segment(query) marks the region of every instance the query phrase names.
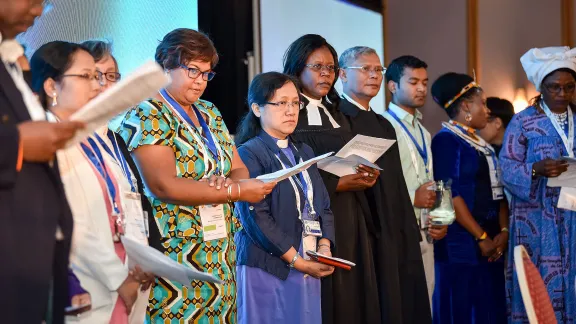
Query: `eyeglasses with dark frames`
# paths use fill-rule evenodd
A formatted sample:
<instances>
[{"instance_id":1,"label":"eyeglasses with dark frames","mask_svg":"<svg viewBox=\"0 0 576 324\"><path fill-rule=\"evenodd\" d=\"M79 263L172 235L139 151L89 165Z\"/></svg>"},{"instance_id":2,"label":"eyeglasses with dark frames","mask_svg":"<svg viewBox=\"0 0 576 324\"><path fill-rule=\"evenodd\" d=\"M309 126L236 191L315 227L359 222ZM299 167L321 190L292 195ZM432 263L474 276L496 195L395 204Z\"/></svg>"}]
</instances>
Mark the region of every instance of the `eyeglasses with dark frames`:
<instances>
[{"instance_id":1,"label":"eyeglasses with dark frames","mask_svg":"<svg viewBox=\"0 0 576 324\"><path fill-rule=\"evenodd\" d=\"M574 92L576 88L576 83L568 83L564 85L561 85L557 83L545 83L544 86L548 91L549 92L553 94L559 94L563 89L565 93L569 94L574 93Z\"/></svg>"},{"instance_id":2,"label":"eyeglasses with dark frames","mask_svg":"<svg viewBox=\"0 0 576 324\"><path fill-rule=\"evenodd\" d=\"M188 77L194 79L196 79L200 74L202 75L202 79L206 81L211 81L217 73L213 71L207 71L203 72L198 69L199 68L184 66L186 65L181 64L180 67L188 71Z\"/></svg>"},{"instance_id":3,"label":"eyeglasses with dark frames","mask_svg":"<svg viewBox=\"0 0 576 324\"><path fill-rule=\"evenodd\" d=\"M121 74L117 72L100 72L105 79L110 82L116 82L120 81L121 77Z\"/></svg>"},{"instance_id":4,"label":"eyeglasses with dark frames","mask_svg":"<svg viewBox=\"0 0 576 324\"><path fill-rule=\"evenodd\" d=\"M97 71L97 72L93 74L89 73L79 74L65 74L60 76L60 78L69 77L77 77L83 79L87 81L91 81L94 80L99 82L100 84L102 81L102 77L103 77L101 72Z\"/></svg>"}]
</instances>

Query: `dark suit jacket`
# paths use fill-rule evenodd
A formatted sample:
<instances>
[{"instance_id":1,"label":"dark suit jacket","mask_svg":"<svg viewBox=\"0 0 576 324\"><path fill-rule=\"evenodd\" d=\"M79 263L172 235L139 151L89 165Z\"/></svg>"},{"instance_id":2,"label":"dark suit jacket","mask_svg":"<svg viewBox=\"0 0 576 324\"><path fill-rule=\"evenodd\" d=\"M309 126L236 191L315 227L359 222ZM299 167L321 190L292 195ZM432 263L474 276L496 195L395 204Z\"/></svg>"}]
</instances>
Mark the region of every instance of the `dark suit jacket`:
<instances>
[{"instance_id":1,"label":"dark suit jacket","mask_svg":"<svg viewBox=\"0 0 576 324\"><path fill-rule=\"evenodd\" d=\"M1 323L40 323L47 312L51 280L54 287L52 302L52 315L53 323L63 323L63 310L68 300L67 279L68 259L73 222L55 160L52 167L46 163L24 163L20 172L16 171L19 137L16 124L31 119L20 93L4 65L0 62L0 263L0 304L6 310L2 316ZM64 241L56 242L55 235L58 224L65 237Z\"/></svg>"}]
</instances>

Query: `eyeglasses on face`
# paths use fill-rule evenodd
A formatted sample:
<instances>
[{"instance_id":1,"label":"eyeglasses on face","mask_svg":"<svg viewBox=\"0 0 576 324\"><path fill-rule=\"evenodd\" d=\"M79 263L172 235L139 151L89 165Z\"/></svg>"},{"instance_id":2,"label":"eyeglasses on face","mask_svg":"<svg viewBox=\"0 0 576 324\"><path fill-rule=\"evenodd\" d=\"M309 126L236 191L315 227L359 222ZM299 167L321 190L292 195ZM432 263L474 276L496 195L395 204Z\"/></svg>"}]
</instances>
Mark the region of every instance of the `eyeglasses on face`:
<instances>
[{"instance_id":1,"label":"eyeglasses on face","mask_svg":"<svg viewBox=\"0 0 576 324\"><path fill-rule=\"evenodd\" d=\"M363 73L367 73L366 74L370 73L374 73L382 75L386 72L386 68L381 66L377 66L373 68L372 68L368 66L351 66L349 67L345 67L342 69L356 69Z\"/></svg>"},{"instance_id":2,"label":"eyeglasses on face","mask_svg":"<svg viewBox=\"0 0 576 324\"><path fill-rule=\"evenodd\" d=\"M77 77L83 79L87 81L91 81L93 80L98 82L101 83L103 76L104 75L100 72L98 71L95 73L71 74L65 74L61 76L60 77L60 78L69 77Z\"/></svg>"},{"instance_id":3,"label":"eyeglasses on face","mask_svg":"<svg viewBox=\"0 0 576 324\"><path fill-rule=\"evenodd\" d=\"M272 105L277 107L281 109L286 109L289 107L295 107L299 109L302 109L303 107L303 102L299 101L280 101L276 102L266 102L266 104Z\"/></svg>"},{"instance_id":4,"label":"eyeglasses on face","mask_svg":"<svg viewBox=\"0 0 576 324\"><path fill-rule=\"evenodd\" d=\"M557 83L545 83L544 86L547 90L549 92L553 94L559 94L563 89L565 93L569 94L574 93L574 92L576 88L576 83L568 83L564 85L561 85Z\"/></svg>"},{"instance_id":5,"label":"eyeglasses on face","mask_svg":"<svg viewBox=\"0 0 576 324\"><path fill-rule=\"evenodd\" d=\"M121 74L117 72L99 72L102 74L103 78L110 82L116 82L120 81L121 78Z\"/></svg>"},{"instance_id":6,"label":"eyeglasses on face","mask_svg":"<svg viewBox=\"0 0 576 324\"><path fill-rule=\"evenodd\" d=\"M330 73L335 73L337 69L334 65L313 64L312 64L306 64L305 66L316 72L320 72L324 70L325 70Z\"/></svg>"},{"instance_id":7,"label":"eyeglasses on face","mask_svg":"<svg viewBox=\"0 0 576 324\"><path fill-rule=\"evenodd\" d=\"M194 79L196 79L200 74L202 75L202 79L206 81L210 81L215 77L216 73L212 71L207 71L203 72L198 69L199 68L192 67L188 67L184 65L181 64L180 67L188 71L188 77Z\"/></svg>"}]
</instances>

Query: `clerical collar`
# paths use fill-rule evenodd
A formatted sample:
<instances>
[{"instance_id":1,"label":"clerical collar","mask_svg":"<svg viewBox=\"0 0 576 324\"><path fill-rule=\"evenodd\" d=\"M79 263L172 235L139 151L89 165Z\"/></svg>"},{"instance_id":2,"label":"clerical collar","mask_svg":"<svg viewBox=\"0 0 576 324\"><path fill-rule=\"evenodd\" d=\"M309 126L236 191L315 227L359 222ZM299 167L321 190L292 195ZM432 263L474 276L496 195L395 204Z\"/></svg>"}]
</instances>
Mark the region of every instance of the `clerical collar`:
<instances>
[{"instance_id":1,"label":"clerical collar","mask_svg":"<svg viewBox=\"0 0 576 324\"><path fill-rule=\"evenodd\" d=\"M303 93L301 93L303 97L305 97L309 102L309 103L318 107L325 107L322 102L322 99L315 99L311 98ZM304 106L303 108L305 108Z\"/></svg>"},{"instance_id":2,"label":"clerical collar","mask_svg":"<svg viewBox=\"0 0 576 324\"><path fill-rule=\"evenodd\" d=\"M283 140L277 139L276 142L277 146L282 149L288 148L289 142L288 138L287 138Z\"/></svg>"},{"instance_id":3,"label":"clerical collar","mask_svg":"<svg viewBox=\"0 0 576 324\"><path fill-rule=\"evenodd\" d=\"M356 101L344 93L342 93L343 98L345 99L356 106L360 109L364 111L370 111L371 109L371 107L370 107L367 109Z\"/></svg>"}]
</instances>

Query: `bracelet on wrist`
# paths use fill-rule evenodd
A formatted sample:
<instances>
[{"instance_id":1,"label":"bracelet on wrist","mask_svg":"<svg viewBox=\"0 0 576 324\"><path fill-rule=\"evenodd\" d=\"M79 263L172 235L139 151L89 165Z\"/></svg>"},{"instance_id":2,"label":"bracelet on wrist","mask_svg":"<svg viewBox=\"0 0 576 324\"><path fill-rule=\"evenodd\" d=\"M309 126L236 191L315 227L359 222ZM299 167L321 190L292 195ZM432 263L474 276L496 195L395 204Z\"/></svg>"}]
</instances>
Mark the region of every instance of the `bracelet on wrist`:
<instances>
[{"instance_id":1,"label":"bracelet on wrist","mask_svg":"<svg viewBox=\"0 0 576 324\"><path fill-rule=\"evenodd\" d=\"M485 240L488 236L486 232L483 232L483 233L480 237L476 238L476 241L480 242Z\"/></svg>"},{"instance_id":2,"label":"bracelet on wrist","mask_svg":"<svg viewBox=\"0 0 576 324\"><path fill-rule=\"evenodd\" d=\"M502 229L501 227L501 232L505 232L509 233L509 229L507 227L503 227Z\"/></svg>"},{"instance_id":3,"label":"bracelet on wrist","mask_svg":"<svg viewBox=\"0 0 576 324\"><path fill-rule=\"evenodd\" d=\"M294 266L297 260L300 256L299 257L299 253L296 253L292 259L289 265L288 264L289 268L294 268Z\"/></svg>"}]
</instances>

